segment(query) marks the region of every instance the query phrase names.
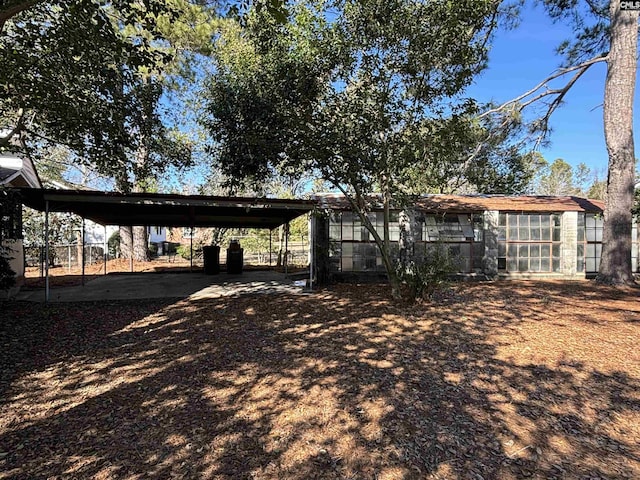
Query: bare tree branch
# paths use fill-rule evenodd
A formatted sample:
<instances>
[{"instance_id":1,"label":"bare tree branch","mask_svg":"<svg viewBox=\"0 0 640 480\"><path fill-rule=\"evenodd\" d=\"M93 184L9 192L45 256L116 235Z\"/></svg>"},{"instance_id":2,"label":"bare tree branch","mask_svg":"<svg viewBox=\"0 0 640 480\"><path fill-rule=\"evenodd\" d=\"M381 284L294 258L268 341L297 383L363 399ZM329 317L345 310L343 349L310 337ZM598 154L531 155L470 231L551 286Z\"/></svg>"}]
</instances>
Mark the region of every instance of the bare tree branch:
<instances>
[{"instance_id":1,"label":"bare tree branch","mask_svg":"<svg viewBox=\"0 0 640 480\"><path fill-rule=\"evenodd\" d=\"M607 60L607 55L603 54L574 66L560 69L540 82L533 88L525 92L519 96L504 103L497 107L488 110L479 115L479 118L483 118L493 114L503 112L511 108L515 108L519 111L541 99L548 96L555 95L561 96L560 100L565 96L568 90L572 87L575 82L588 68L597 63L603 62ZM575 71L579 71L563 88L555 89L551 89L547 86L549 82ZM557 108L558 104L554 100L550 107ZM530 97L543 88L547 90L536 94L532 99ZM524 103L520 102L527 99Z\"/></svg>"},{"instance_id":2,"label":"bare tree branch","mask_svg":"<svg viewBox=\"0 0 640 480\"><path fill-rule=\"evenodd\" d=\"M2 33L5 25L7 21L14 16L24 11L29 9L42 1L43 0L23 0L25 1L12 2L7 6L0 9L0 33Z\"/></svg>"}]
</instances>

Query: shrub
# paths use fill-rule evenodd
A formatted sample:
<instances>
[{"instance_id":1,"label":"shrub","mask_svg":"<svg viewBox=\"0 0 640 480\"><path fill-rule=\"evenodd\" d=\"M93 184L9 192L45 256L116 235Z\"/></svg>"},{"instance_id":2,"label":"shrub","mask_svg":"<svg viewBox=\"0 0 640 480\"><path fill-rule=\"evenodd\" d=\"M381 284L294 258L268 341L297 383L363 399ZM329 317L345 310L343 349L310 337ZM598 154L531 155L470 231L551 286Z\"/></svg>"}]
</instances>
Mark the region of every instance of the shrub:
<instances>
[{"instance_id":1,"label":"shrub","mask_svg":"<svg viewBox=\"0 0 640 480\"><path fill-rule=\"evenodd\" d=\"M115 231L108 239L108 254L110 258L120 258L120 247L121 239L119 231Z\"/></svg>"},{"instance_id":2,"label":"shrub","mask_svg":"<svg viewBox=\"0 0 640 480\"><path fill-rule=\"evenodd\" d=\"M187 260L191 259L190 254L190 246L181 244L176 248L176 254ZM202 258L202 244L193 244L193 259L197 259Z\"/></svg>"},{"instance_id":3,"label":"shrub","mask_svg":"<svg viewBox=\"0 0 640 480\"><path fill-rule=\"evenodd\" d=\"M438 290L443 288L449 280L450 276L458 270L459 265L459 261L456 257L452 256L449 250L443 244L437 243L428 249L422 262L410 262L407 266L398 265L398 273L403 289L402 296L409 301L413 301L419 298L429 298Z\"/></svg>"}]
</instances>

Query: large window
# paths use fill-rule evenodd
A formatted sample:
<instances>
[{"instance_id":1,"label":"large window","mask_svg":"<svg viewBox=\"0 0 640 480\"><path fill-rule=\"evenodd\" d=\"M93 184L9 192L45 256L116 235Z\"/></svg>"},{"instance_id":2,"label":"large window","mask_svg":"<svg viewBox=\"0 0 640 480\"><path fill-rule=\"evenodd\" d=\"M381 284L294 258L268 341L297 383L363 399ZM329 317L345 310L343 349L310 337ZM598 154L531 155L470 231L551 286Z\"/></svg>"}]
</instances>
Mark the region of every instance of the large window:
<instances>
[{"instance_id":1,"label":"large window","mask_svg":"<svg viewBox=\"0 0 640 480\"><path fill-rule=\"evenodd\" d=\"M576 268L577 272L597 273L600 261L602 249L603 220L601 215L587 213L578 215L577 233L577 263Z\"/></svg>"},{"instance_id":2,"label":"large window","mask_svg":"<svg viewBox=\"0 0 640 480\"><path fill-rule=\"evenodd\" d=\"M588 274L598 273L602 252L603 230L604 221L601 214L584 213L578 215L577 236L577 263L576 267L578 272L584 272ZM632 271L638 272L638 256L640 247L638 241L637 223L634 218L632 229Z\"/></svg>"},{"instance_id":3,"label":"large window","mask_svg":"<svg viewBox=\"0 0 640 480\"><path fill-rule=\"evenodd\" d=\"M426 214L422 226L422 240L424 244L424 250L427 257L434 242L438 242L448 250L451 256L458 264L459 271L465 273L482 270L482 259L484 254L483 231L483 220L481 214L446 214L442 215Z\"/></svg>"},{"instance_id":4,"label":"large window","mask_svg":"<svg viewBox=\"0 0 640 480\"><path fill-rule=\"evenodd\" d=\"M528 214L500 213L498 231L498 270L509 272L560 272L561 255L560 241L561 233L561 214Z\"/></svg>"},{"instance_id":5,"label":"large window","mask_svg":"<svg viewBox=\"0 0 640 480\"><path fill-rule=\"evenodd\" d=\"M329 239L330 243L329 254L332 271L385 271L381 255L372 235L363 224L359 216L351 212L332 212L329 221ZM389 233L392 243L392 254L397 253L397 243L399 236L398 212L390 212L390 218ZM382 212L373 212L368 214L368 218L380 237L384 237L384 217Z\"/></svg>"},{"instance_id":6,"label":"large window","mask_svg":"<svg viewBox=\"0 0 640 480\"><path fill-rule=\"evenodd\" d=\"M451 214L443 215L427 214L417 218L417 227L414 238L417 258L428 258L431 247L436 243L443 245L458 262L459 272L469 272L482 269L482 260L484 252L482 215L460 214ZM332 212L329 221L329 254L332 271L385 271L381 255L372 235L362 223L358 215L351 212ZM399 229L398 212L391 212L390 225L391 254L395 259L398 254ZM382 212L372 212L367 217L380 237L384 236L384 221Z\"/></svg>"}]
</instances>

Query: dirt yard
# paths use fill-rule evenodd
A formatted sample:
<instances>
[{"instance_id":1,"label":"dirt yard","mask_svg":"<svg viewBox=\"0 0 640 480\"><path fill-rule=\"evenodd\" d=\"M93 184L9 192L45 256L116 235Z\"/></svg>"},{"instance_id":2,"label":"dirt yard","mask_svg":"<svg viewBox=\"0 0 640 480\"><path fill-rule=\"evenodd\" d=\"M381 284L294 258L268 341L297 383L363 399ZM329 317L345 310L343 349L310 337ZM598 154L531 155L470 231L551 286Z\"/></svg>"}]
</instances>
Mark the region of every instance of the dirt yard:
<instances>
[{"instance_id":1,"label":"dirt yard","mask_svg":"<svg viewBox=\"0 0 640 480\"><path fill-rule=\"evenodd\" d=\"M460 284L434 301L413 306L393 306L383 286L338 286L307 296L256 296L203 301L160 301L52 305L0 303L0 479L165 479L170 478L199 479L607 479L640 478L640 290L617 290L585 282L508 282Z\"/></svg>"}]
</instances>

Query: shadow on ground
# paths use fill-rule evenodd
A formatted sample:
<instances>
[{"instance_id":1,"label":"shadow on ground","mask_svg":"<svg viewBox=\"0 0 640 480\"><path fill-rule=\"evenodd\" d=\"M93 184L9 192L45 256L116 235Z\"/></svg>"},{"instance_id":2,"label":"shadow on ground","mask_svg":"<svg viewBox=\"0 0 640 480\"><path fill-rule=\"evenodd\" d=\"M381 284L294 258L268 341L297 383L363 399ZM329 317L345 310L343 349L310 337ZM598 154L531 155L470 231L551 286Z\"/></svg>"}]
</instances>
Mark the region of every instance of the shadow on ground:
<instances>
[{"instance_id":1,"label":"shadow on ground","mask_svg":"<svg viewBox=\"0 0 640 480\"><path fill-rule=\"evenodd\" d=\"M463 286L435 303L400 308L387 301L383 287L338 287L306 297L285 294L184 301L122 302L57 305L5 304L13 316L1 326L0 478L260 478L264 479L581 478L639 478L640 380L637 352L637 322L640 315L635 291L593 290L587 282L570 293L560 283L522 288L501 284ZM582 333L599 338L605 330L626 363L612 366L608 354L585 347L593 338L573 338ZM572 340L561 348L552 344L563 330ZM553 335L539 344L535 332L551 330ZM598 301L598 316L585 306Z\"/></svg>"}]
</instances>

